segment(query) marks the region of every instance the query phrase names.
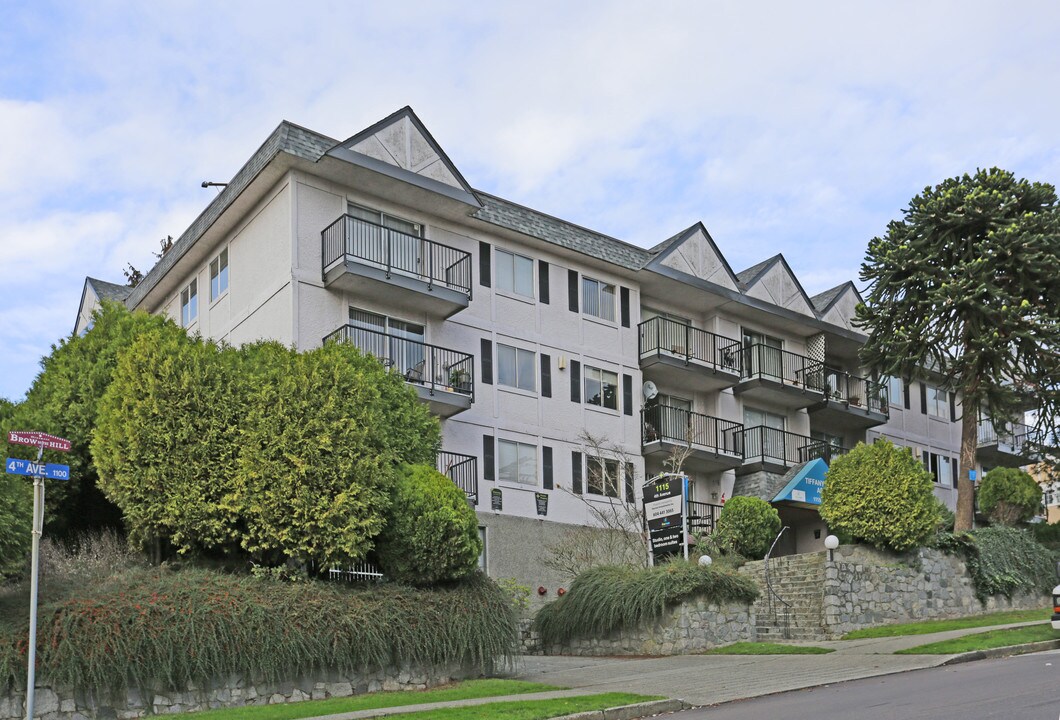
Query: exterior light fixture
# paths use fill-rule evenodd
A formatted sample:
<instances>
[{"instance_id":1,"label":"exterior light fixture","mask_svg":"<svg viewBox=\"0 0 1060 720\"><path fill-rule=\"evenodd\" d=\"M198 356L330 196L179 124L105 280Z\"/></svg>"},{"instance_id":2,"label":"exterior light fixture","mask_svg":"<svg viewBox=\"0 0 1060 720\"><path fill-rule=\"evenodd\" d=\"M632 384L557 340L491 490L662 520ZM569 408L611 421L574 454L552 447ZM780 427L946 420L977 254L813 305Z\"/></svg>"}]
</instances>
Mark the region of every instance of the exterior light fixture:
<instances>
[{"instance_id":1,"label":"exterior light fixture","mask_svg":"<svg viewBox=\"0 0 1060 720\"><path fill-rule=\"evenodd\" d=\"M840 542L837 536L830 534L825 538L824 543L829 553L829 562L834 562L834 550L838 548L840 544Z\"/></svg>"},{"instance_id":2,"label":"exterior light fixture","mask_svg":"<svg viewBox=\"0 0 1060 720\"><path fill-rule=\"evenodd\" d=\"M709 567L713 562L712 558L708 555L701 555L698 560L698 564L703 567Z\"/></svg>"}]
</instances>

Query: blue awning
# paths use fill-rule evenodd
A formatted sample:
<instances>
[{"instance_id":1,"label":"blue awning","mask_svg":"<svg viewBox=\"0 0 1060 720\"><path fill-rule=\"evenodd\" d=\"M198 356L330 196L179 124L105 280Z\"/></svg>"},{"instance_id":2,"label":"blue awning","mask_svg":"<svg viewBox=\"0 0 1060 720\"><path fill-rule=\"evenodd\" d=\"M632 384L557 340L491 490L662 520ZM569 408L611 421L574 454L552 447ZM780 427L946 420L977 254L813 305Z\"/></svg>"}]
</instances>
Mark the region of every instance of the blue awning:
<instances>
[{"instance_id":1,"label":"blue awning","mask_svg":"<svg viewBox=\"0 0 1060 720\"><path fill-rule=\"evenodd\" d=\"M818 458L807 462L795 470L792 478L778 494L773 498L772 502L791 502L817 506L821 505L821 493L829 466L823 459Z\"/></svg>"}]
</instances>

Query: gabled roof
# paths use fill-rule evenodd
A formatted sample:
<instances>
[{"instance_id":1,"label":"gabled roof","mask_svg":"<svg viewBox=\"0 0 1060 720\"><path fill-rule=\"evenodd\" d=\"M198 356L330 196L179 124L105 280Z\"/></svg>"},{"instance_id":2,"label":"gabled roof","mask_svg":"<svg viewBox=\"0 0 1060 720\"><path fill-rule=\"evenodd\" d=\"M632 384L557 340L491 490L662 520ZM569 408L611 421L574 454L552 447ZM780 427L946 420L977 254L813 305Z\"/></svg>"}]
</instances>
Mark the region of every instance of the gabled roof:
<instances>
[{"instance_id":1,"label":"gabled roof","mask_svg":"<svg viewBox=\"0 0 1060 720\"><path fill-rule=\"evenodd\" d=\"M859 301L861 301L861 297L852 281L848 281L835 287L818 294L811 298L813 305L820 314L825 314L848 289L854 292Z\"/></svg>"},{"instance_id":2,"label":"gabled roof","mask_svg":"<svg viewBox=\"0 0 1060 720\"><path fill-rule=\"evenodd\" d=\"M739 288L739 282L731 267L703 223L700 221L662 242L649 250L652 255L651 259L643 267L651 266L656 267L660 264L668 265L674 269L710 280L719 284L724 285L712 276L716 274L719 265L733 289ZM684 258L685 268L681 268L681 262L666 261L673 253L682 253L681 247L697 236L701 236L705 240L709 258L702 254L703 246L694 247L692 254ZM704 260L707 264L714 263L715 272L708 272L704 266Z\"/></svg>"},{"instance_id":3,"label":"gabled roof","mask_svg":"<svg viewBox=\"0 0 1060 720\"><path fill-rule=\"evenodd\" d=\"M274 157L282 152L314 162L320 159L337 141L331 138L283 120L229 182L192 223L126 298L126 304L131 308L135 308L165 275L187 252L203 234L239 196Z\"/></svg>"},{"instance_id":4,"label":"gabled roof","mask_svg":"<svg viewBox=\"0 0 1060 720\"><path fill-rule=\"evenodd\" d=\"M819 318L815 307L783 255L778 254L739 273L740 287L744 294L750 295L754 289L764 283L772 271L779 266L785 277L790 280L797 294L805 305L805 314ZM768 288L762 288L776 304L781 305L784 300L772 296Z\"/></svg>"},{"instance_id":5,"label":"gabled roof","mask_svg":"<svg viewBox=\"0 0 1060 720\"><path fill-rule=\"evenodd\" d=\"M741 287L745 288L753 284L775 264L783 260L782 254L778 254L770 258L735 274Z\"/></svg>"},{"instance_id":6,"label":"gabled roof","mask_svg":"<svg viewBox=\"0 0 1060 720\"><path fill-rule=\"evenodd\" d=\"M650 253L645 249L587 229L489 194L482 191L475 191L483 205L472 217L511 230L632 270L638 270L651 259Z\"/></svg>"},{"instance_id":7,"label":"gabled roof","mask_svg":"<svg viewBox=\"0 0 1060 720\"><path fill-rule=\"evenodd\" d=\"M86 282L92 289L100 300L108 300L122 302L131 294L133 288L126 285L119 285L90 277L86 277Z\"/></svg>"}]
</instances>

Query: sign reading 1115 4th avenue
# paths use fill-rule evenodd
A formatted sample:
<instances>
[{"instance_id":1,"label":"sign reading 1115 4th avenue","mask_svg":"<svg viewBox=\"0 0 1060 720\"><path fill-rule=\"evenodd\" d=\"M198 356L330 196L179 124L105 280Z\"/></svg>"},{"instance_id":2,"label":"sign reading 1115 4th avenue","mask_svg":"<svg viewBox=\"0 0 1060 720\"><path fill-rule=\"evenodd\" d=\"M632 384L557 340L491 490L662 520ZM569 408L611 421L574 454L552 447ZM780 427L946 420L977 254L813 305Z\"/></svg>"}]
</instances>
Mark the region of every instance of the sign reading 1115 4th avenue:
<instances>
[{"instance_id":1,"label":"sign reading 1115 4th avenue","mask_svg":"<svg viewBox=\"0 0 1060 720\"><path fill-rule=\"evenodd\" d=\"M645 519L648 529L650 546L653 559L681 552L685 546L685 524L684 511L687 479L683 476L674 474L664 474L648 480L643 486L643 504Z\"/></svg>"}]
</instances>

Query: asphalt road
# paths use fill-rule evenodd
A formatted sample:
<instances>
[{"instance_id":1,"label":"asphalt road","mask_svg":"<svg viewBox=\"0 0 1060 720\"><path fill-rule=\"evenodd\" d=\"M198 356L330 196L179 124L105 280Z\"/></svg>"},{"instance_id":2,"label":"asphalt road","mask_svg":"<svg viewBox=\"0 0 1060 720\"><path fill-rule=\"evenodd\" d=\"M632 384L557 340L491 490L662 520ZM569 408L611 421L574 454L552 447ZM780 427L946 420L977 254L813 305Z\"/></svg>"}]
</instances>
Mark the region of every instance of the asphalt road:
<instances>
[{"instance_id":1,"label":"asphalt road","mask_svg":"<svg viewBox=\"0 0 1060 720\"><path fill-rule=\"evenodd\" d=\"M1060 650L1042 653L919 670L795 691L676 713L672 717L676 720L761 720L771 718L818 720L1038 720L1060 718Z\"/></svg>"}]
</instances>

